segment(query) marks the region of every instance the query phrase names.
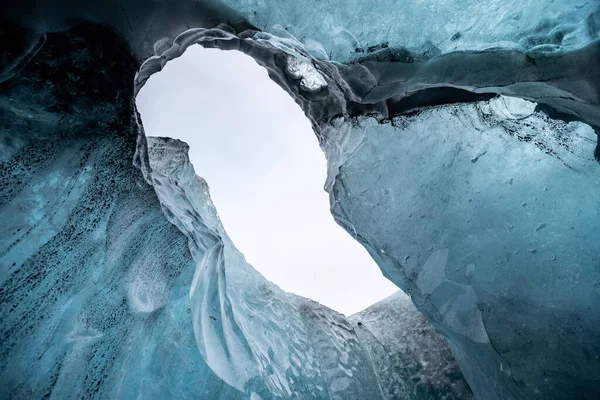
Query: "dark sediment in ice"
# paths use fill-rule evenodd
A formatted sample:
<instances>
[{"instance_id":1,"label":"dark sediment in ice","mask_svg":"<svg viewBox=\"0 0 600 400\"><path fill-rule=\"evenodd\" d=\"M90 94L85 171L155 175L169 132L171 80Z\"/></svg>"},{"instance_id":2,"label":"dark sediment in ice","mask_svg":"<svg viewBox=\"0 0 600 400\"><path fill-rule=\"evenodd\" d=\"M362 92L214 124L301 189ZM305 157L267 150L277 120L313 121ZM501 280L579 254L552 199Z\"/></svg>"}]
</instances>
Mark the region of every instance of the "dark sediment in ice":
<instances>
[{"instance_id":1,"label":"dark sediment in ice","mask_svg":"<svg viewBox=\"0 0 600 400\"><path fill-rule=\"evenodd\" d=\"M311 398L393 398L399 391L415 398L469 396L462 374L478 398L597 398L600 376L598 262L599 149L596 133L600 131L600 46L596 30L597 6L584 20L584 24L539 23L535 32L494 32L512 45L456 48L441 44L432 52L383 42L355 48L322 40L337 56L316 58L312 42L268 35L270 19L221 6L182 1L166 3L86 3L65 1L57 6L41 2L36 12L25 2L9 2L1 36L0 97L0 242L2 333L0 380L4 397L108 397L283 398L303 395ZM305 111L328 158L332 213L338 222L370 251L385 275L406 291L431 324L419 321L439 350L415 381L406 378L419 369L418 350L393 344L394 323L416 315L411 308L399 317L393 306L374 306L349 320L329 309L285 293L255 275L222 232L204 185L186 162L185 146L154 139L148 152L133 97L149 76L193 44L240 51L252 56ZM452 43L466 42L469 32L447 38ZM447 338L455 361L432 326ZM405 356L407 368L394 374L394 367ZM299 77L296 62L311 66ZM408 333L403 342L417 343L415 333Z\"/></svg>"}]
</instances>

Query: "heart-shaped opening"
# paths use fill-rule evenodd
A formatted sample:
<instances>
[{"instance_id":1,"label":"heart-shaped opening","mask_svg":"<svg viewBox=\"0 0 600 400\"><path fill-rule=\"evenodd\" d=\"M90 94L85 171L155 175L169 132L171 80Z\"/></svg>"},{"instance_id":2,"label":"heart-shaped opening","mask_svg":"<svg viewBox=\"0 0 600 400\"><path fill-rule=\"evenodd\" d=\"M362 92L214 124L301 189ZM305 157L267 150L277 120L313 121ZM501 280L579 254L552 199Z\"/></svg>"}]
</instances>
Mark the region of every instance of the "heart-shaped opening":
<instances>
[{"instance_id":1,"label":"heart-shaped opening","mask_svg":"<svg viewBox=\"0 0 600 400\"><path fill-rule=\"evenodd\" d=\"M189 155L197 174L205 178L210 187L210 193L226 230L233 241L249 262L268 279L287 291L312 299L347 315L356 313L399 289L385 278L366 250L336 223L329 212L329 196L323 189L327 169L325 157L321 151L309 121L291 97L268 77L267 71L242 52L207 49L197 45L187 49L183 56L169 62L161 72L152 76L137 95L137 103L147 135L176 138L190 144Z\"/></svg>"}]
</instances>

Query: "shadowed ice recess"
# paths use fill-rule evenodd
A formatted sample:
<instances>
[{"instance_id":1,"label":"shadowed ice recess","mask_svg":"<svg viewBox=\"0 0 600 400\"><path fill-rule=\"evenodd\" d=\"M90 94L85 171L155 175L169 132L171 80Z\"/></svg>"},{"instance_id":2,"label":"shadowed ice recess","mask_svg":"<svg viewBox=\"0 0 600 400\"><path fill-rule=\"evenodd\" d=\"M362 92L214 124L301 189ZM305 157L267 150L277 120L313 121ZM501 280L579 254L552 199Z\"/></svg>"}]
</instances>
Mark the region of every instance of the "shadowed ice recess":
<instances>
[{"instance_id":1,"label":"shadowed ice recess","mask_svg":"<svg viewBox=\"0 0 600 400\"><path fill-rule=\"evenodd\" d=\"M2 16L0 83L0 398L55 398L346 399L596 399L600 397L600 206L600 150L599 1L495 1L342 2L246 0L198 2L188 0L76 2L70 0L8 1ZM192 45L242 52L254 59L303 111L327 160L325 186L334 220L365 248L387 278L403 290L348 318L314 301L282 291L251 267L226 233L212 203L206 182L195 173L185 143L174 139L146 137L134 100L150 77Z\"/></svg>"}]
</instances>

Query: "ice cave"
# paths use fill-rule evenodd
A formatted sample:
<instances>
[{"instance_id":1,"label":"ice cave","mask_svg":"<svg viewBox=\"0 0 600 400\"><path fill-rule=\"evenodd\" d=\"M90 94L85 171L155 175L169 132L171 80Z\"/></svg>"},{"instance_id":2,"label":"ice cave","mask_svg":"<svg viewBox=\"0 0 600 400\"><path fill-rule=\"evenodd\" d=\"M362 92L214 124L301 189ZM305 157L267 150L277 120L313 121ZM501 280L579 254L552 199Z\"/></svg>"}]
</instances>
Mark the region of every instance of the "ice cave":
<instances>
[{"instance_id":1,"label":"ice cave","mask_svg":"<svg viewBox=\"0 0 600 400\"><path fill-rule=\"evenodd\" d=\"M0 398L5 399L484 399L600 399L600 0L489 0L477 1L186 0L140 1L4 0L0 20ZM149 79L192 46L241 52L255 60L304 113L326 159L325 184L332 219L367 250L382 272L400 291L348 317L311 299L286 292L254 270L226 232L209 192L210 182L195 174L185 142L166 137L146 137L135 99ZM240 118L235 109L229 109L228 118Z\"/></svg>"}]
</instances>

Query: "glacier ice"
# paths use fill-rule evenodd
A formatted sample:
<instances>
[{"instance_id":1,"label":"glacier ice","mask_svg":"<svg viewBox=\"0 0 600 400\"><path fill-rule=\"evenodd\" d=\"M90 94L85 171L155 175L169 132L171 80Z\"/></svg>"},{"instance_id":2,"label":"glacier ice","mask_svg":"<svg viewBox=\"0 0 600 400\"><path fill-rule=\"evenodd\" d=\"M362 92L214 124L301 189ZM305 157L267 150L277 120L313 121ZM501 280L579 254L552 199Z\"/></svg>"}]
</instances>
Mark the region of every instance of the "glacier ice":
<instances>
[{"instance_id":1,"label":"glacier ice","mask_svg":"<svg viewBox=\"0 0 600 400\"><path fill-rule=\"evenodd\" d=\"M1 291L0 393L3 398L349 398L469 398L496 399L595 399L600 395L599 184L599 80L598 2L469 2L365 3L235 1L202 3L180 0L165 3L38 1L35 14L28 2L7 2L0 45L4 56L0 64L0 241ZM202 179L194 175L183 144L166 139L145 140L133 97L149 76L194 44L249 53L304 110L328 159L328 181L332 212L338 223L366 247L386 275L408 294L426 321L399 294L348 319L309 300L285 293L259 276L235 248L220 225Z\"/></svg>"},{"instance_id":2,"label":"glacier ice","mask_svg":"<svg viewBox=\"0 0 600 400\"><path fill-rule=\"evenodd\" d=\"M426 318L415 309L409 297L404 292L399 291L389 297L350 317L350 321L354 327L359 338L370 354L385 397L395 399L422 398L457 398L467 398L471 397L463 379L457 379L461 374L445 341L428 322Z\"/></svg>"},{"instance_id":3,"label":"glacier ice","mask_svg":"<svg viewBox=\"0 0 600 400\"><path fill-rule=\"evenodd\" d=\"M398 117L384 125L371 118L363 118L356 122L355 135L363 136L361 143L347 158L336 177L332 190L335 205L331 210L369 249L386 275L407 290L417 305L449 339L458 360L470 357L471 369L462 368L475 393L490 398L499 392L499 398L528 398L532 393L551 399L570 377L581 381L566 398L589 394L587 384L597 379L599 371L592 360L598 352L598 341L585 339L599 336L600 317L588 308L598 300L597 283L600 279L596 255L600 252L597 226L600 195L597 178L600 166L593 158L596 136L590 126L576 122L564 123L537 112L518 120L505 118L496 106L503 98L484 102L443 106L422 110L416 115ZM505 379L519 385L506 384L507 392L500 392L498 386ZM565 341L580 343L576 348L564 345ZM567 330L558 320L574 328Z\"/></svg>"},{"instance_id":4,"label":"glacier ice","mask_svg":"<svg viewBox=\"0 0 600 400\"><path fill-rule=\"evenodd\" d=\"M197 261L196 271L190 289L190 298L194 332L200 351L210 367L227 383L248 395L271 396L283 398L330 398L334 399L393 398L382 394L370 352L364 347L354 328L345 317L315 302L283 291L265 279L248 264L225 233L210 199L207 183L196 175L187 157L187 145L177 140L162 138L148 137L148 162L152 173L148 179L154 184L159 199L170 221L180 228L189 238L192 255ZM435 349L442 352L431 360L432 365L454 370L453 380L437 385L428 381L434 377L424 377L423 382L406 384L409 388L406 398L426 398L426 394L448 392L449 398L463 398L470 395L470 390L462 378L445 342L426 321L422 321L431 333ZM415 316L417 312L411 304L398 312L402 316ZM414 364L418 362L421 353L417 352L405 358ZM393 301L381 307L393 309L397 306ZM421 332L411 332L408 337L417 337ZM409 376L402 376L403 380L409 381Z\"/></svg>"},{"instance_id":5,"label":"glacier ice","mask_svg":"<svg viewBox=\"0 0 600 400\"><path fill-rule=\"evenodd\" d=\"M225 234L210 199L205 181L195 175L184 143L172 139L145 138L134 108L132 81L136 65L131 58L114 63L123 43L108 31L93 25L84 25L67 32L47 35L48 46L41 49L35 61L1 86L5 96L2 111L3 141L2 229L3 249L2 315L1 397L5 398L73 397L110 398L338 398L342 399L383 398L371 359L350 322L342 315L308 299L285 293L250 267ZM452 392L457 397L471 393L461 376L456 377L464 385ZM52 82L44 77L45 71L55 66L58 74ZM101 48L88 46L90 36L101 40ZM455 360L444 358L439 361L456 367ZM99 91L88 90L91 82L99 85ZM439 345L447 346L440 336Z\"/></svg>"},{"instance_id":6,"label":"glacier ice","mask_svg":"<svg viewBox=\"0 0 600 400\"><path fill-rule=\"evenodd\" d=\"M549 2L522 2L514 0L465 1L392 1L386 0L337 2L333 1L303 0L294 2L241 0L224 0L225 4L243 13L252 24L264 30L282 35L292 35L302 41L316 58L346 61L359 58L370 53L394 55L394 48L403 47L415 56L425 58L452 51L469 50L483 50L500 47L528 50L554 51L582 47L598 37L598 3L593 1L576 4L568 0Z\"/></svg>"},{"instance_id":7,"label":"glacier ice","mask_svg":"<svg viewBox=\"0 0 600 400\"><path fill-rule=\"evenodd\" d=\"M20 74L1 84L2 100L1 112L0 261L2 276L0 295L1 330L0 353L0 397L17 399L48 398L244 398L214 374L197 352L187 294L195 266L188 253L187 241L173 225L166 221L154 192L132 162L136 146L138 126L136 122L130 81L136 69L135 59L122 52L126 43L102 27L83 25L71 31L48 35L46 43ZM89 47L90 40L97 40L101 47Z\"/></svg>"}]
</instances>

